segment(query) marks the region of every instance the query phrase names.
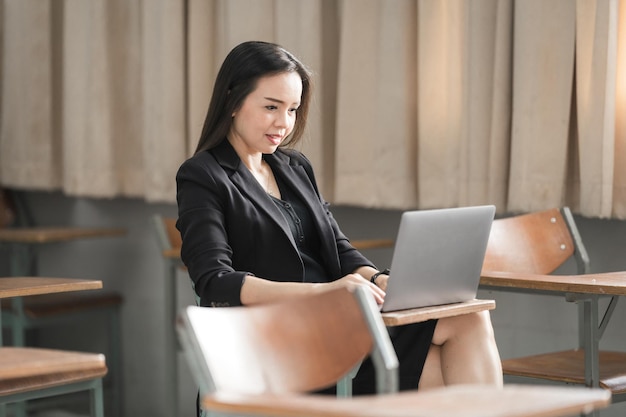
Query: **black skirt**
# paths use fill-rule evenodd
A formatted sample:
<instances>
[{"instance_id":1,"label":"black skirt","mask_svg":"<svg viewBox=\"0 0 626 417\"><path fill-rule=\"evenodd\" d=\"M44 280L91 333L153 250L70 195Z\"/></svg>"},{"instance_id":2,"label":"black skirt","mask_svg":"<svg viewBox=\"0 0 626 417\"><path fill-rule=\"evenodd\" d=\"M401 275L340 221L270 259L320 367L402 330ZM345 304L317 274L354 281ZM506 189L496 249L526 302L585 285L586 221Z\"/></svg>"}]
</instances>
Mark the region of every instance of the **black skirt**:
<instances>
[{"instance_id":1,"label":"black skirt","mask_svg":"<svg viewBox=\"0 0 626 417\"><path fill-rule=\"evenodd\" d=\"M389 327L388 331L399 361L399 390L404 391L417 389L428 352L431 345L437 320L430 320L425 322L399 326ZM353 395L376 394L376 376L375 369L372 359L368 357L363 362L352 382ZM317 392L324 394L336 394L336 387L334 386Z\"/></svg>"}]
</instances>

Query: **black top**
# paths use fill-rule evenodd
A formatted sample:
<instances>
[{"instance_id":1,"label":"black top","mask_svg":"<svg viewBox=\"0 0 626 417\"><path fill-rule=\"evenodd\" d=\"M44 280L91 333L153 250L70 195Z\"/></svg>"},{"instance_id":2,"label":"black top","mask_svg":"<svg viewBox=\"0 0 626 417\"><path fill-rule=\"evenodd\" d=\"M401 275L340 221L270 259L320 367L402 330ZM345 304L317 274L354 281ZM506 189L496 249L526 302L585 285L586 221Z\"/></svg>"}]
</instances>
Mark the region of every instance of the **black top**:
<instances>
[{"instance_id":1,"label":"black top","mask_svg":"<svg viewBox=\"0 0 626 417\"><path fill-rule=\"evenodd\" d=\"M320 254L320 241L319 234L314 225L311 214L305 204L289 186L285 184L279 176L275 175L281 193L282 199L271 197L282 213L288 223L304 264L304 282L314 283L329 282L329 274L324 267Z\"/></svg>"}]
</instances>

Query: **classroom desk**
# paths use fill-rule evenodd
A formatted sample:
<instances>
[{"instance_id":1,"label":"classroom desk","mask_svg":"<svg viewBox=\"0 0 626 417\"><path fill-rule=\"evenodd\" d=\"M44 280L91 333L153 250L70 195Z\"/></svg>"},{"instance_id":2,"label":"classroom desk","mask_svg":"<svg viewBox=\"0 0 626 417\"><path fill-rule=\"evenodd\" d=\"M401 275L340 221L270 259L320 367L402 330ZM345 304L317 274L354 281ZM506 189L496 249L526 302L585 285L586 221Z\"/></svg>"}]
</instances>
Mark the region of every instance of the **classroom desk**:
<instances>
[{"instance_id":1,"label":"classroom desk","mask_svg":"<svg viewBox=\"0 0 626 417\"><path fill-rule=\"evenodd\" d=\"M585 354L585 384L590 387L598 387L600 379L599 370L599 342L614 310L617 298L611 301L601 321L598 302L600 298L608 296L626 296L626 271L577 275L548 275L490 271L481 272L480 287L487 290L562 295L568 301L582 302L582 314L579 314L579 344Z\"/></svg>"},{"instance_id":2,"label":"classroom desk","mask_svg":"<svg viewBox=\"0 0 626 417\"><path fill-rule=\"evenodd\" d=\"M5 244L11 248L10 257L10 275L17 277L34 277L38 275L38 250L46 245L72 242L87 239L119 237L127 233L126 229L121 228L95 227L17 227L0 229L0 245ZM119 331L119 308L113 308L116 304L112 304L105 308L111 321L110 341L112 348L110 356L110 362L113 370L111 377L116 388L114 409L118 410L117 414L121 416L122 402L121 384L121 348ZM14 320L12 324L13 344L21 347L24 343L24 333L23 320ZM115 293L96 294L95 307L101 308L103 299L110 300L120 300L115 303L121 303L122 295ZM12 301L12 308L16 317L23 317L24 311L24 300L20 297L14 297Z\"/></svg>"},{"instance_id":3,"label":"classroom desk","mask_svg":"<svg viewBox=\"0 0 626 417\"><path fill-rule=\"evenodd\" d=\"M10 228L0 229L0 242L33 244L52 243L88 238L116 236L120 236L125 234L127 230L120 228L91 228L69 227L22 227L18 228Z\"/></svg>"},{"instance_id":4,"label":"classroom desk","mask_svg":"<svg viewBox=\"0 0 626 417\"><path fill-rule=\"evenodd\" d=\"M348 417L378 417L382 416L409 417L556 417L579 415L592 409L606 408L610 403L610 393L605 390L567 387L553 387L526 385L508 385L503 388L477 384L473 385L455 385L420 391L406 391L394 394L358 396L349 401L338 400L326 395L308 395L289 393L273 394L216 393L203 396L202 402L206 407L222 415L269 416Z\"/></svg>"},{"instance_id":5,"label":"classroom desk","mask_svg":"<svg viewBox=\"0 0 626 417\"><path fill-rule=\"evenodd\" d=\"M121 228L94 228L72 227L20 227L16 228L8 228L0 229L0 244L10 244L15 250L10 259L12 276L37 276L36 255L36 248L44 244L50 244L74 241L81 239L112 237L118 237L126 234L126 230Z\"/></svg>"},{"instance_id":6,"label":"classroom desk","mask_svg":"<svg viewBox=\"0 0 626 417\"><path fill-rule=\"evenodd\" d=\"M65 292L89 290L102 289L102 281L98 280L73 279L67 278L29 277L4 277L0 279L0 299L18 297L47 294ZM2 334L0 331L0 346L2 346ZM1 309L0 311L0 329L1 327Z\"/></svg>"},{"instance_id":7,"label":"classroom desk","mask_svg":"<svg viewBox=\"0 0 626 417\"><path fill-rule=\"evenodd\" d=\"M2 277L0 280L0 303L2 299L38 295L67 292L101 289L103 285L101 280L93 280L62 278L36 277ZM6 409L4 405L0 405L0 416L6 415ZM23 404L18 410L18 414L24 413ZM3 345L2 334L0 330L0 347ZM0 311L0 329L2 329L2 325L1 308Z\"/></svg>"},{"instance_id":8,"label":"classroom desk","mask_svg":"<svg viewBox=\"0 0 626 417\"><path fill-rule=\"evenodd\" d=\"M496 306L495 300L483 300L475 299L466 302L454 303L442 305L423 307L419 308L382 313L383 322L389 327L427 321L433 319L438 319L455 316L487 310L494 310Z\"/></svg>"}]
</instances>

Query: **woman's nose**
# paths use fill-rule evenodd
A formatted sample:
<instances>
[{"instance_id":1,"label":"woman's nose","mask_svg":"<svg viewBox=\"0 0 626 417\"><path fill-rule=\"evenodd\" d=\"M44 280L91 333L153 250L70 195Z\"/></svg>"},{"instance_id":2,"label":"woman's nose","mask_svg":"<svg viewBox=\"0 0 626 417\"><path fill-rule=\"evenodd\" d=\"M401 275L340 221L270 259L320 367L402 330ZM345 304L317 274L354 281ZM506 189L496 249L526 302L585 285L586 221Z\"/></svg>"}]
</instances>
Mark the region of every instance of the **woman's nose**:
<instances>
[{"instance_id":1,"label":"woman's nose","mask_svg":"<svg viewBox=\"0 0 626 417\"><path fill-rule=\"evenodd\" d=\"M289 112L279 112L275 120L275 125L282 127L284 127L288 126L290 117Z\"/></svg>"}]
</instances>

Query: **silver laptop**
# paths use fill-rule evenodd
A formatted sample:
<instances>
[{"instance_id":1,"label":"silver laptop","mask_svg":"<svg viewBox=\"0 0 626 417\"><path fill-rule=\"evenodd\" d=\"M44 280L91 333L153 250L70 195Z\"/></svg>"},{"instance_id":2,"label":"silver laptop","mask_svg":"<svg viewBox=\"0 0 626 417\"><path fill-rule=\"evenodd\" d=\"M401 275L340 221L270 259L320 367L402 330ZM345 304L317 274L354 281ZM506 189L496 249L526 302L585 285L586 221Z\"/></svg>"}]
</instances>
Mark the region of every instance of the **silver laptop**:
<instances>
[{"instance_id":1,"label":"silver laptop","mask_svg":"<svg viewBox=\"0 0 626 417\"><path fill-rule=\"evenodd\" d=\"M492 222L495 214L495 205L430 210L408 211L402 214L398 233L392 257L391 270L384 303L380 310L384 312L466 301L476 298L483 263Z\"/></svg>"}]
</instances>

